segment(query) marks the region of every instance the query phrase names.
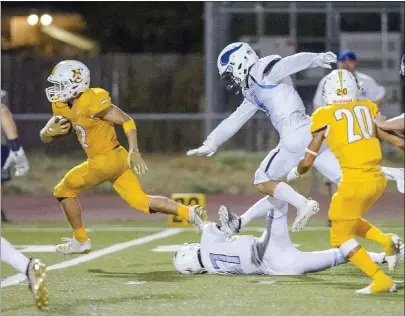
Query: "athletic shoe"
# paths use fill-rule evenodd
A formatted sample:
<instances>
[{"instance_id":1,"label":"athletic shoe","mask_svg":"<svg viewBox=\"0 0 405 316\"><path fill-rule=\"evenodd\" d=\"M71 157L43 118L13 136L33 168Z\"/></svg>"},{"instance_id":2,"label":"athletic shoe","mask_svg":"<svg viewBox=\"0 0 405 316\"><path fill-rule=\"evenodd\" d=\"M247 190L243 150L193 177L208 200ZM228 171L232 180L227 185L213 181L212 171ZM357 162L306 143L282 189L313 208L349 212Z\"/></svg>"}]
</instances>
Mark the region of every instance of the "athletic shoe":
<instances>
[{"instance_id":1,"label":"athletic shoe","mask_svg":"<svg viewBox=\"0 0 405 316\"><path fill-rule=\"evenodd\" d=\"M26 274L28 278L29 284L29 288L33 295L37 307L42 310L48 305L48 292L45 285L45 279L46 273L45 275L46 266L38 259L31 259L27 268Z\"/></svg>"},{"instance_id":2,"label":"athletic shoe","mask_svg":"<svg viewBox=\"0 0 405 316\"><path fill-rule=\"evenodd\" d=\"M224 233L230 237L239 232L239 231L241 227L241 221L240 216L230 211L229 208L224 205L221 205L218 212L221 225L221 229Z\"/></svg>"},{"instance_id":3,"label":"athletic shoe","mask_svg":"<svg viewBox=\"0 0 405 316\"><path fill-rule=\"evenodd\" d=\"M319 203L316 201L310 199L309 198L301 208L297 209L297 215L292 226L292 231L294 232L298 232L302 230L305 226L308 220L319 211Z\"/></svg>"},{"instance_id":4,"label":"athletic shoe","mask_svg":"<svg viewBox=\"0 0 405 316\"><path fill-rule=\"evenodd\" d=\"M202 231L205 224L209 221L208 218L206 210L204 207L197 205L195 206L189 206L189 220L190 222L196 230L197 232L201 232Z\"/></svg>"},{"instance_id":5,"label":"athletic shoe","mask_svg":"<svg viewBox=\"0 0 405 316\"><path fill-rule=\"evenodd\" d=\"M389 272L392 274L397 266L400 260L403 260L404 254L404 246L399 236L390 234L387 234L391 236L391 245L388 247L384 247L385 252L387 255L386 254L386 259L388 266Z\"/></svg>"},{"instance_id":6,"label":"athletic shoe","mask_svg":"<svg viewBox=\"0 0 405 316\"><path fill-rule=\"evenodd\" d=\"M60 244L56 246L56 251L65 255L78 253L79 254L89 253L91 249L91 242L89 238L86 242L82 243L73 238L62 238L61 240L66 243Z\"/></svg>"},{"instance_id":7,"label":"athletic shoe","mask_svg":"<svg viewBox=\"0 0 405 316\"><path fill-rule=\"evenodd\" d=\"M362 289L356 291L357 294L369 294L376 293L391 292L395 292L396 290L396 285L391 277L384 275L384 276L378 279L373 281L370 285Z\"/></svg>"}]
</instances>

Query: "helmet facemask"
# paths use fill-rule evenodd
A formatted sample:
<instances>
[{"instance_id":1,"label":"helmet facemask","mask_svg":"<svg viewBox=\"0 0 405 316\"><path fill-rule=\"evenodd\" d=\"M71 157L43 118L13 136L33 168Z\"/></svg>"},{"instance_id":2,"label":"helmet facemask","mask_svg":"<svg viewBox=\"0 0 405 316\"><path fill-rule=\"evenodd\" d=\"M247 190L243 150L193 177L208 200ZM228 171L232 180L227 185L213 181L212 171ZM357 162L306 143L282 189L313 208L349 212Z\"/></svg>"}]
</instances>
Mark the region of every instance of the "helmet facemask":
<instances>
[{"instance_id":1,"label":"helmet facemask","mask_svg":"<svg viewBox=\"0 0 405 316\"><path fill-rule=\"evenodd\" d=\"M242 80L239 78L234 76L232 69L233 69L233 66L229 65L223 74L220 76L221 80L225 81L227 91L235 94L236 95L240 94L241 88L241 84Z\"/></svg>"},{"instance_id":2,"label":"helmet facemask","mask_svg":"<svg viewBox=\"0 0 405 316\"><path fill-rule=\"evenodd\" d=\"M69 98L68 88L69 90L71 84L68 80L60 82L48 78L49 82L53 83L53 86L49 87L45 90L46 92L47 97L50 102L66 102L70 97Z\"/></svg>"}]
</instances>

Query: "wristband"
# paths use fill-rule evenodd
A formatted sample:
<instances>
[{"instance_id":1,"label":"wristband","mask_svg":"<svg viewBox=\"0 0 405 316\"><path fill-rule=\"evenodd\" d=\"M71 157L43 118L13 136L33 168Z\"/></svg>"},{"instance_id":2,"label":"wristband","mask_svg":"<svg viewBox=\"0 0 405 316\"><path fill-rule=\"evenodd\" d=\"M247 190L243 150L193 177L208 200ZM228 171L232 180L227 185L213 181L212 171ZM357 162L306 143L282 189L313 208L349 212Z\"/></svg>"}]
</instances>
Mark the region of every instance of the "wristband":
<instances>
[{"instance_id":1,"label":"wristband","mask_svg":"<svg viewBox=\"0 0 405 316\"><path fill-rule=\"evenodd\" d=\"M123 127L125 134L132 130L136 129L135 121L132 119L128 121L123 124Z\"/></svg>"},{"instance_id":2,"label":"wristband","mask_svg":"<svg viewBox=\"0 0 405 316\"><path fill-rule=\"evenodd\" d=\"M307 148L306 147L305 152L306 152L315 156L319 155L317 154L319 153L313 152L315 151L310 150Z\"/></svg>"},{"instance_id":3,"label":"wristband","mask_svg":"<svg viewBox=\"0 0 405 316\"><path fill-rule=\"evenodd\" d=\"M9 143L11 151L15 151L14 152L19 150L21 146L21 144L19 138L15 138L17 139L9 140Z\"/></svg>"}]
</instances>

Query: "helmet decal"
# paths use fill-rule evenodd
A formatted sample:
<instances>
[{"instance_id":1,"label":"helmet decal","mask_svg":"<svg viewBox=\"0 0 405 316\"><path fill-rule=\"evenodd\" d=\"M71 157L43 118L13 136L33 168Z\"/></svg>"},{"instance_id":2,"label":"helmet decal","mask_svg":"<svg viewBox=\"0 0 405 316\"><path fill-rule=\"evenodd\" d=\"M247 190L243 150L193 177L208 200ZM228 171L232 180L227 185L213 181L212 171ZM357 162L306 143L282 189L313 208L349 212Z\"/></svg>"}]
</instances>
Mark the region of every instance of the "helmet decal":
<instances>
[{"instance_id":1,"label":"helmet decal","mask_svg":"<svg viewBox=\"0 0 405 316\"><path fill-rule=\"evenodd\" d=\"M76 70L72 70L73 74L73 82L78 83L80 83L82 81L81 70L79 69L74 69Z\"/></svg>"},{"instance_id":2,"label":"helmet decal","mask_svg":"<svg viewBox=\"0 0 405 316\"><path fill-rule=\"evenodd\" d=\"M229 63L229 61L231 54L235 52L241 48L243 44L240 44L240 45L232 49L231 49L223 54L220 60L221 65L225 65Z\"/></svg>"}]
</instances>

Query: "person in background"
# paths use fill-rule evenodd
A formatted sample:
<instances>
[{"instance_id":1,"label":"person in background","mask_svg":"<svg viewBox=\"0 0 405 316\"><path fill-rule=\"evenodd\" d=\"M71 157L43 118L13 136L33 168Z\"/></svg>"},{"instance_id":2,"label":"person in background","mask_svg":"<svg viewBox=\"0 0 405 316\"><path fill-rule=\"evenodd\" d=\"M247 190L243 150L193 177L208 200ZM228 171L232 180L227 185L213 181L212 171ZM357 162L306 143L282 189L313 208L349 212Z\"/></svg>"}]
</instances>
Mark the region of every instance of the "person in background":
<instances>
[{"instance_id":1,"label":"person in background","mask_svg":"<svg viewBox=\"0 0 405 316\"><path fill-rule=\"evenodd\" d=\"M1 179L2 185L11 179L10 167L14 165L15 171L15 176L24 176L29 170L29 165L22 146L21 145L18 135L17 127L10 111L6 105L4 105L4 100L8 94L3 90L1 90L1 169ZM2 207L1 212L1 221L7 221Z\"/></svg>"},{"instance_id":2,"label":"person in background","mask_svg":"<svg viewBox=\"0 0 405 316\"><path fill-rule=\"evenodd\" d=\"M380 106L381 102L385 95L386 91L384 87L380 85L370 76L360 72L356 70L358 65L357 58L356 54L350 50L345 50L340 52L337 59L338 61L338 68L347 70L353 73L358 81L362 89L360 95L359 100L367 99L375 103ZM314 111L318 108L325 105L324 99L322 95L322 89L327 76L324 76L321 80L318 85L315 95L313 99L313 105Z\"/></svg>"}]
</instances>

